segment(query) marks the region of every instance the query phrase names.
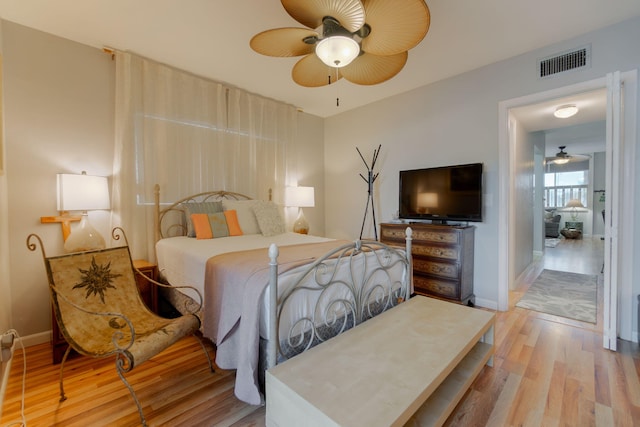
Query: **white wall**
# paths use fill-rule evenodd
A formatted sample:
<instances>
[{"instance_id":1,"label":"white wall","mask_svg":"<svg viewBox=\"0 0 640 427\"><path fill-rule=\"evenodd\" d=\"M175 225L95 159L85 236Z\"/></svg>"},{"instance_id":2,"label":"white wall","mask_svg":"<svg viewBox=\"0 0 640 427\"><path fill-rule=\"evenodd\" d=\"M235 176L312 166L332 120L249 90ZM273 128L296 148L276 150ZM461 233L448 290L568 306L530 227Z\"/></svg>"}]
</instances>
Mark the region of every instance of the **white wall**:
<instances>
[{"instance_id":1,"label":"white wall","mask_svg":"<svg viewBox=\"0 0 640 427\"><path fill-rule=\"evenodd\" d=\"M325 191L324 172L325 165L324 158L324 121L319 117L304 113L299 113L298 118L298 150L297 154L298 162L298 184L301 186L313 186L315 190L315 207L311 208L304 208L304 214L309 223L310 228L309 233L314 235L325 236L325 222L324 218L325 204L325 200L324 195Z\"/></svg>"},{"instance_id":2,"label":"white wall","mask_svg":"<svg viewBox=\"0 0 640 427\"><path fill-rule=\"evenodd\" d=\"M334 237L357 237L366 190L357 174L363 170L354 147L364 148L367 153L382 143L379 184L376 195L381 219L388 220L398 207L398 171L403 169L475 162L483 162L485 167L485 219L476 229L474 285L478 304L497 308L498 290L498 235L507 225L498 223L498 103L502 101L603 77L608 71L640 68L640 20L636 19L491 65L448 79L327 119L325 128L326 188L342 191L327 191L327 235ZM592 63L590 68L580 71L570 72L548 79L538 79L536 75L537 59L585 45L592 44ZM634 295L640 291L640 280L634 280ZM636 253L636 259L640 262L640 254Z\"/></svg>"},{"instance_id":3,"label":"white wall","mask_svg":"<svg viewBox=\"0 0 640 427\"><path fill-rule=\"evenodd\" d=\"M2 71L2 23L0 20L0 335L12 327L11 317L11 297L9 259L8 220L8 210L6 176L4 172L6 154L4 146L3 117L2 113L4 109L2 93L3 92ZM2 409L10 367L10 363L6 362L0 362L0 419L2 416Z\"/></svg>"},{"instance_id":4,"label":"white wall","mask_svg":"<svg viewBox=\"0 0 640 427\"><path fill-rule=\"evenodd\" d=\"M544 222L545 213L544 208L544 164L545 150L544 135L540 132L535 132L529 136L533 139L534 147L534 212L533 245L534 254L542 254L545 249L545 238L546 230Z\"/></svg>"},{"instance_id":5,"label":"white wall","mask_svg":"<svg viewBox=\"0 0 640 427\"><path fill-rule=\"evenodd\" d=\"M43 238L48 256L62 251L62 233L58 224L40 224L40 217L56 215L56 173L79 173L84 169L90 174L110 176L112 172L114 121L114 66L110 57L98 50L4 21L2 26L4 47L5 107L9 225L11 299L13 327L23 336L44 332L50 329L49 297L45 270L40 252L29 252L24 244L28 233L37 233ZM94 225L103 233L107 231L106 213L101 213L105 218L95 217Z\"/></svg>"},{"instance_id":6,"label":"white wall","mask_svg":"<svg viewBox=\"0 0 640 427\"><path fill-rule=\"evenodd\" d=\"M512 254L513 264L513 277L510 283L512 287L517 284L517 279L527 268L533 260L534 220L534 147L537 139L516 121L515 161L514 168L515 190L513 203L514 207L515 222L518 232L514 233L515 249Z\"/></svg>"},{"instance_id":7,"label":"white wall","mask_svg":"<svg viewBox=\"0 0 640 427\"><path fill-rule=\"evenodd\" d=\"M10 278L9 274L10 268L9 264L8 215L7 184L6 173L0 172L0 335L2 333L11 327L11 299ZM4 115L0 114L0 171L2 171L6 168L6 156L5 143L6 139L4 135L3 116ZM2 52L2 21L0 21L0 58L2 58L1 67L4 60ZM0 113L5 110L3 101L3 97L0 97ZM0 79L0 94L3 94L3 83ZM0 77L4 71L0 67Z\"/></svg>"}]
</instances>

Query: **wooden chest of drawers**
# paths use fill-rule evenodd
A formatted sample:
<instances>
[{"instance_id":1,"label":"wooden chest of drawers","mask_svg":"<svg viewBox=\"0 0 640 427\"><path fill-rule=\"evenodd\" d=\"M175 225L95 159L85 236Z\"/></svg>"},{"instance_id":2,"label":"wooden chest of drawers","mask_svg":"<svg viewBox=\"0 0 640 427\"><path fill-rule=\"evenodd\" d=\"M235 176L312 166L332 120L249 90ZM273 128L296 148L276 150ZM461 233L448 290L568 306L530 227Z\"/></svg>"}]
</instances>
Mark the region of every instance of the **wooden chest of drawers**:
<instances>
[{"instance_id":1,"label":"wooden chest of drawers","mask_svg":"<svg viewBox=\"0 0 640 427\"><path fill-rule=\"evenodd\" d=\"M421 294L473 306L475 302L475 297L473 293L474 241L475 226L453 226L415 223L411 224L396 224L382 223L380 237L381 242L393 245L404 246L405 229L410 226L413 230L412 243L413 279L415 293Z\"/></svg>"}]
</instances>

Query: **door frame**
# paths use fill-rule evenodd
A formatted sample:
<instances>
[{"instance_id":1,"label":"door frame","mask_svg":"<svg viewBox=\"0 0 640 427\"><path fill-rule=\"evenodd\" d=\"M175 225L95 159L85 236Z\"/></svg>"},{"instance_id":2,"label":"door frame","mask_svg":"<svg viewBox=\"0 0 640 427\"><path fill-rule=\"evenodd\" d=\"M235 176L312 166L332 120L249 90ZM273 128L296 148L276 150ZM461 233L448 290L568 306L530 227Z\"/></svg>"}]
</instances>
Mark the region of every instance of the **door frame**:
<instances>
[{"instance_id":1,"label":"door frame","mask_svg":"<svg viewBox=\"0 0 640 427\"><path fill-rule=\"evenodd\" d=\"M511 253L510 248L513 243L513 226L512 186L515 157L510 136L511 121L510 109L607 87L607 76L600 78L499 102L498 136L499 184L499 219L500 229L498 240L498 311L508 311L509 285L514 279ZM637 70L621 73L624 84L624 135L621 171L614 179L621 177L628 178L622 187L619 225L625 232L620 234L616 256L611 262L610 267L616 269L619 308L618 313L619 337L632 341L632 323L633 311L632 294L634 231L634 196L635 166L637 83Z\"/></svg>"}]
</instances>

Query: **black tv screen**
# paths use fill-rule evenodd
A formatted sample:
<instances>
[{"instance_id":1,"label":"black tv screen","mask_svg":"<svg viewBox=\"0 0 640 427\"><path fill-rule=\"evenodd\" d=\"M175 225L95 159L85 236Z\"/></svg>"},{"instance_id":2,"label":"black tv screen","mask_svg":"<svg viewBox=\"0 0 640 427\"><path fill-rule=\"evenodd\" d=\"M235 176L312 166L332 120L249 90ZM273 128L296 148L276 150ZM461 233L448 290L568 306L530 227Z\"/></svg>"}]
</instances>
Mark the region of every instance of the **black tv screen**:
<instances>
[{"instance_id":1,"label":"black tv screen","mask_svg":"<svg viewBox=\"0 0 640 427\"><path fill-rule=\"evenodd\" d=\"M399 188L399 215L400 219L429 220L435 222L460 221L482 222L482 197L483 167L482 163L470 164L400 171Z\"/></svg>"}]
</instances>

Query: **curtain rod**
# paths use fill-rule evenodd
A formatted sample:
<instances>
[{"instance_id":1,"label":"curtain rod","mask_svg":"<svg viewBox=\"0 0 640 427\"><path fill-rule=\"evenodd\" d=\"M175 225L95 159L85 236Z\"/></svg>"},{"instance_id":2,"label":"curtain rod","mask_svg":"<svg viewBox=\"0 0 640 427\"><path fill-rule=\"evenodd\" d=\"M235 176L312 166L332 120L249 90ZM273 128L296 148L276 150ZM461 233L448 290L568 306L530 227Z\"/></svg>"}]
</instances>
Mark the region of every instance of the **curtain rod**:
<instances>
[{"instance_id":1,"label":"curtain rod","mask_svg":"<svg viewBox=\"0 0 640 427\"><path fill-rule=\"evenodd\" d=\"M288 105L296 109L297 112L303 112L303 109L289 103L281 101L248 91L239 87L222 82L214 80L210 78L201 76L177 67L165 64L145 57L137 54L133 53L135 55L146 60L155 62L156 63L173 69L177 71L189 74L193 76L213 82L224 86L226 90L227 95L232 86L242 91L261 98L276 102L281 104ZM111 55L111 59L115 61L115 53L119 50L108 46L103 46L102 51L107 54Z\"/></svg>"}]
</instances>

